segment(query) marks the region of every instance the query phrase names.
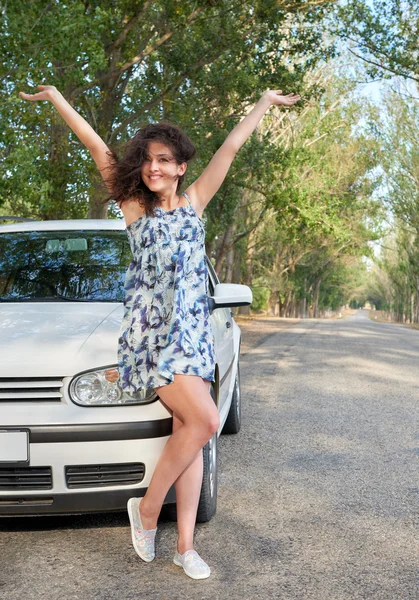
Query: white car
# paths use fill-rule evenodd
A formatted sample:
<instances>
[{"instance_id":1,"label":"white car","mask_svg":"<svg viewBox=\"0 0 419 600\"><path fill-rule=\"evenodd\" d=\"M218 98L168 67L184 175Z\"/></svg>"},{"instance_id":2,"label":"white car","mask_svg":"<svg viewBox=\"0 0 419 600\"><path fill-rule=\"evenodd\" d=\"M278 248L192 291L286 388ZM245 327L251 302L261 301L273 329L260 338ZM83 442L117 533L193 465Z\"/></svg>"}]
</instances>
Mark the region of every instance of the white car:
<instances>
[{"instance_id":1,"label":"white car","mask_svg":"<svg viewBox=\"0 0 419 600\"><path fill-rule=\"evenodd\" d=\"M132 257L123 220L67 220L63 221L25 222L0 226L0 516L85 513L126 510L127 498L144 495L161 452L172 431L172 417L152 389L128 395L112 379L116 366L119 331L122 320L125 272ZM240 429L240 395L239 362L240 332L229 307L251 304L252 292L247 286L221 283L208 260L211 322L215 337L216 381L211 391L219 410L221 424L219 431L204 448L204 475L197 521L208 521L215 512L217 493L217 438L220 432L235 433ZM175 515L175 495L173 485L165 501Z\"/></svg>"}]
</instances>

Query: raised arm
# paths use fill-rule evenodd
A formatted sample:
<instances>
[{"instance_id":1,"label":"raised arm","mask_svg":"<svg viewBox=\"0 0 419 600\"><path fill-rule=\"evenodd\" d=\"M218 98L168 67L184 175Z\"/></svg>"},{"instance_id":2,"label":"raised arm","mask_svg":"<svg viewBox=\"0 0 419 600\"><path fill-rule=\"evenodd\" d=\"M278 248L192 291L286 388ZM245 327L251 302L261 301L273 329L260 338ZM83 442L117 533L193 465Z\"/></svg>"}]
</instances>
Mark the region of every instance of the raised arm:
<instances>
[{"instance_id":1,"label":"raised arm","mask_svg":"<svg viewBox=\"0 0 419 600\"><path fill-rule=\"evenodd\" d=\"M270 90L265 92L259 101L244 119L230 132L225 141L215 154L201 175L187 190L188 194L191 198L198 213L200 216L208 203L218 190L224 180L237 152L250 136L269 108L273 105L281 105L289 107L295 104L301 97L297 94L282 95L282 90Z\"/></svg>"},{"instance_id":2,"label":"raised arm","mask_svg":"<svg viewBox=\"0 0 419 600\"><path fill-rule=\"evenodd\" d=\"M111 173L112 165L108 151L107 145L87 122L65 99L55 86L43 85L38 86L41 91L35 94L27 94L19 91L20 97L26 100L33 101L50 101L80 140L89 150L106 184ZM127 223L131 222L142 214L137 201L133 200L125 202L121 207Z\"/></svg>"},{"instance_id":3,"label":"raised arm","mask_svg":"<svg viewBox=\"0 0 419 600\"><path fill-rule=\"evenodd\" d=\"M109 167L109 158L107 154L108 148L106 144L87 122L65 99L55 86L43 85L37 85L41 92L34 94L27 94L19 91L20 97L26 100L35 101L48 100L54 105L65 121L74 132L83 144L87 147L101 172L105 180L108 173L106 172Z\"/></svg>"}]
</instances>

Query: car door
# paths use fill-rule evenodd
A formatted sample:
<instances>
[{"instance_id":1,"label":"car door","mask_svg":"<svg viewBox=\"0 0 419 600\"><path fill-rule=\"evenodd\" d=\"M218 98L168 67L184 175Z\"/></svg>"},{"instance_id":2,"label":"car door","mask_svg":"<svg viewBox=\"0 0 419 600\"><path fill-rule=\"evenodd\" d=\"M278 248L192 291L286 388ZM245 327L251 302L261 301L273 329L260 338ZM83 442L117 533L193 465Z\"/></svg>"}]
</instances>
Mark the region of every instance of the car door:
<instances>
[{"instance_id":1,"label":"car door","mask_svg":"<svg viewBox=\"0 0 419 600\"><path fill-rule=\"evenodd\" d=\"M229 400L228 393L230 388L233 371L234 357L233 331L232 320L232 313L230 308L219 308L214 310L211 316L211 322L215 340L216 361L218 365L220 382L219 411L221 412L225 405ZM209 276L208 280L209 286L209 295L213 295L215 285L220 282L214 269L209 260L207 259Z\"/></svg>"}]
</instances>

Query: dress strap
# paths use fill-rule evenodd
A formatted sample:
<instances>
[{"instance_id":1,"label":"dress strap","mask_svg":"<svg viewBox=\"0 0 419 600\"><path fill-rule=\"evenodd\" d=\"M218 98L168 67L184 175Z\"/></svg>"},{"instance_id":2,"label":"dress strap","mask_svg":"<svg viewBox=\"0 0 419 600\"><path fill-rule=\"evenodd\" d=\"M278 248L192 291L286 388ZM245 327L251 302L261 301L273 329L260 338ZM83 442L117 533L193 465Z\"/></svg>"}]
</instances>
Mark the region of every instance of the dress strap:
<instances>
[{"instance_id":1,"label":"dress strap","mask_svg":"<svg viewBox=\"0 0 419 600\"><path fill-rule=\"evenodd\" d=\"M183 192L182 195L184 195L188 202L191 207L192 205L192 204L189 197L186 192Z\"/></svg>"}]
</instances>

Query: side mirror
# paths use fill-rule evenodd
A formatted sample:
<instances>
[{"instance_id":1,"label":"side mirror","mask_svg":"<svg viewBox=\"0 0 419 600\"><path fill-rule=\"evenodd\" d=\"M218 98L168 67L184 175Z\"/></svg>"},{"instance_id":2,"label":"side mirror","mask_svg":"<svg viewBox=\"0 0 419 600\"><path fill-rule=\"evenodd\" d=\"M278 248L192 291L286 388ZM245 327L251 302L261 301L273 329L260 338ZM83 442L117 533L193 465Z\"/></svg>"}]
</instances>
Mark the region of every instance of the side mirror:
<instances>
[{"instance_id":1,"label":"side mirror","mask_svg":"<svg viewBox=\"0 0 419 600\"><path fill-rule=\"evenodd\" d=\"M218 308L242 306L250 305L253 299L252 292L249 286L238 284L222 283L215 286L213 296L208 296L208 302L210 313L211 313Z\"/></svg>"}]
</instances>

